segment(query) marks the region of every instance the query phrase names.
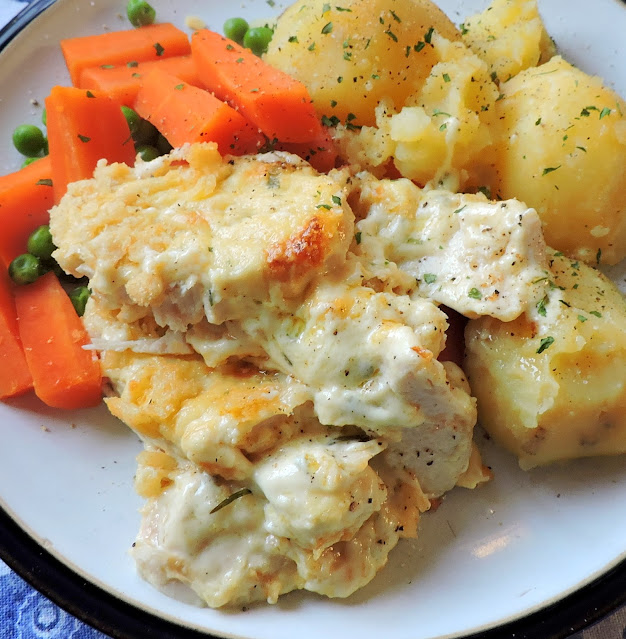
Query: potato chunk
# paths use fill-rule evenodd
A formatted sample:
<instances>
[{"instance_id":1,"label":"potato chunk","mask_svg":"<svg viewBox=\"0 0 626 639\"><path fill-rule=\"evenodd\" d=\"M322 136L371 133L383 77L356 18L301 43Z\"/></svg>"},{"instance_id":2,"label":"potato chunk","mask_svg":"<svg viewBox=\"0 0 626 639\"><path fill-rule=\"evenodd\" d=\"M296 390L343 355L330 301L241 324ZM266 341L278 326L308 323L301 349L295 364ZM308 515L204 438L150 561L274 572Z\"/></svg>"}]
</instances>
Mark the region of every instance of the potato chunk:
<instances>
[{"instance_id":1,"label":"potato chunk","mask_svg":"<svg viewBox=\"0 0 626 639\"><path fill-rule=\"evenodd\" d=\"M467 19L462 26L463 41L480 57L487 62L494 77L504 81L525 69L546 61L554 55L555 47L546 31L538 9L536 0L494 0L486 10Z\"/></svg>"},{"instance_id":2,"label":"potato chunk","mask_svg":"<svg viewBox=\"0 0 626 639\"><path fill-rule=\"evenodd\" d=\"M279 19L265 60L306 84L319 114L360 125L373 125L375 121L374 107L385 97L391 98L398 111L407 99L424 81L438 58L431 41L434 31L448 39L457 39L461 36L451 21L429 0L345 0L338 6L318 0L299 0L286 10Z\"/></svg>"},{"instance_id":3,"label":"potato chunk","mask_svg":"<svg viewBox=\"0 0 626 639\"><path fill-rule=\"evenodd\" d=\"M626 452L626 303L620 291L603 275L591 268L555 253L549 275L550 291L533 312L508 323L485 317L470 321L466 329L466 368L473 394L478 398L479 420L491 435L519 458L520 466L526 469L564 459Z\"/></svg>"},{"instance_id":4,"label":"potato chunk","mask_svg":"<svg viewBox=\"0 0 626 639\"><path fill-rule=\"evenodd\" d=\"M500 86L504 98L496 103L498 118L502 128L497 137L495 154L497 171L491 191L504 199L517 197L536 209L542 219L547 244L565 252L571 257L593 263L615 264L626 256L626 103L599 80L575 68L557 56L541 67L528 69Z\"/></svg>"}]
</instances>

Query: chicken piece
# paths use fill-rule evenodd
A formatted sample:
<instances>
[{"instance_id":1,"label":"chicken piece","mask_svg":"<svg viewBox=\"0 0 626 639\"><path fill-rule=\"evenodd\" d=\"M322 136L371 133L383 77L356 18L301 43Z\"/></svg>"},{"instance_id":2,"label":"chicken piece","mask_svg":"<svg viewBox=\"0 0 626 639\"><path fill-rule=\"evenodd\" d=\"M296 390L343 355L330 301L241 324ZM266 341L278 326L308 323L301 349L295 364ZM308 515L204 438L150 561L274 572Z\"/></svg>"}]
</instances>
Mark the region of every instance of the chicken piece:
<instances>
[{"instance_id":1,"label":"chicken piece","mask_svg":"<svg viewBox=\"0 0 626 639\"><path fill-rule=\"evenodd\" d=\"M353 219L344 194L348 178L348 171L335 171L323 176L294 155L276 153L222 160L214 144L195 144L134 168L121 164L99 164L93 179L74 183L51 215L51 230L56 245L55 258L68 273L88 276L93 294L102 297L108 308L121 310L121 318L130 321L151 314L159 325L182 331L206 318L214 324L249 315L260 303L297 298L317 275L331 269L335 262L343 262L351 238Z\"/></svg>"},{"instance_id":2,"label":"chicken piece","mask_svg":"<svg viewBox=\"0 0 626 639\"><path fill-rule=\"evenodd\" d=\"M302 433L268 455L262 455L255 461L253 477L248 483L220 482L185 461L165 457L157 451L150 451L139 460L151 467L138 470L142 493L153 486L152 474L157 465L161 481L143 509L142 526L132 552L142 576L158 587L177 580L191 587L201 599L213 607L228 606L264 599L274 603L280 594L299 587L333 597L346 597L370 581L385 564L388 555L401 537L415 536L420 514L431 505L409 474L390 468L376 458L385 445L375 440L361 441L358 435L346 438L343 430L323 428L311 415L302 422Z\"/></svg>"},{"instance_id":3,"label":"chicken piece","mask_svg":"<svg viewBox=\"0 0 626 639\"><path fill-rule=\"evenodd\" d=\"M540 220L536 212L518 201L491 202L481 195L454 194L443 190L423 191L407 180L377 180L363 173L358 211L362 219L356 225L358 243L356 251L373 274L383 280L388 277L389 262L416 280L419 294L445 305L470 318L487 315L506 321L513 320L545 295L545 275L548 265Z\"/></svg>"}]
</instances>

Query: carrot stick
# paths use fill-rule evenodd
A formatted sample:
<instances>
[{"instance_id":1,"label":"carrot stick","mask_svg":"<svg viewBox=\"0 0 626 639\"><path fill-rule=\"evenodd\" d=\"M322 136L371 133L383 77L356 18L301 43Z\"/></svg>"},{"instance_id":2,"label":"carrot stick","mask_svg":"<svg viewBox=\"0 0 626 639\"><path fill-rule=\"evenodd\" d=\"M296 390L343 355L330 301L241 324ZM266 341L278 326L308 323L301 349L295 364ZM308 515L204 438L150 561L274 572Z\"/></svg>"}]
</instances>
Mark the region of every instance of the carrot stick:
<instances>
[{"instance_id":1,"label":"carrot stick","mask_svg":"<svg viewBox=\"0 0 626 639\"><path fill-rule=\"evenodd\" d=\"M9 277L5 268L0 270L0 399L15 396L30 390L33 386L33 381L25 357L19 335L15 303Z\"/></svg>"},{"instance_id":2,"label":"carrot stick","mask_svg":"<svg viewBox=\"0 0 626 639\"><path fill-rule=\"evenodd\" d=\"M48 223L48 211L53 204L52 174L50 158L44 157L13 173L0 177L0 262L7 266L13 258L22 253L26 252L26 245L28 237L38 226Z\"/></svg>"},{"instance_id":3,"label":"carrot stick","mask_svg":"<svg viewBox=\"0 0 626 639\"><path fill-rule=\"evenodd\" d=\"M101 401L102 383L100 364L94 353L82 348L89 341L86 331L68 296L53 273L49 272L33 283L15 288L15 295L19 332L27 361L33 380L36 395L47 405L58 408L73 409L97 405Z\"/></svg>"},{"instance_id":4,"label":"carrot stick","mask_svg":"<svg viewBox=\"0 0 626 639\"><path fill-rule=\"evenodd\" d=\"M76 88L55 86L46 100L48 141L51 161L55 203L65 194L69 182L91 177L99 159L104 158L110 163L119 162L134 165L135 151L128 124L121 110L119 103L105 96L98 96L89 91Z\"/></svg>"},{"instance_id":5,"label":"carrot stick","mask_svg":"<svg viewBox=\"0 0 626 639\"><path fill-rule=\"evenodd\" d=\"M140 116L150 121L167 139L174 146L201 141L212 141L216 143L221 154L234 154L255 153L266 139L241 114L208 92L185 83L181 79L157 69L153 69L144 79L135 103L135 109Z\"/></svg>"},{"instance_id":6,"label":"carrot stick","mask_svg":"<svg viewBox=\"0 0 626 639\"><path fill-rule=\"evenodd\" d=\"M145 76L155 67L161 69L178 77L183 81L196 86L201 86L197 77L194 63L191 56L178 56L144 62L139 62L133 66L123 65L113 67L109 65L86 68L80 75L79 88L97 90L101 93L110 97L127 106L132 106Z\"/></svg>"},{"instance_id":7,"label":"carrot stick","mask_svg":"<svg viewBox=\"0 0 626 639\"><path fill-rule=\"evenodd\" d=\"M194 33L191 40L192 56L195 60L198 76L206 88L238 110L272 140L277 139L283 142L307 142L319 136L321 126L306 87L301 83L283 72L268 65L250 51L214 32L203 29Z\"/></svg>"},{"instance_id":8,"label":"carrot stick","mask_svg":"<svg viewBox=\"0 0 626 639\"><path fill-rule=\"evenodd\" d=\"M61 47L73 86L79 86L81 73L86 68L104 65L122 65L168 57L187 55L190 51L189 39L186 34L170 23L161 23L130 30L116 31L61 40Z\"/></svg>"}]
</instances>

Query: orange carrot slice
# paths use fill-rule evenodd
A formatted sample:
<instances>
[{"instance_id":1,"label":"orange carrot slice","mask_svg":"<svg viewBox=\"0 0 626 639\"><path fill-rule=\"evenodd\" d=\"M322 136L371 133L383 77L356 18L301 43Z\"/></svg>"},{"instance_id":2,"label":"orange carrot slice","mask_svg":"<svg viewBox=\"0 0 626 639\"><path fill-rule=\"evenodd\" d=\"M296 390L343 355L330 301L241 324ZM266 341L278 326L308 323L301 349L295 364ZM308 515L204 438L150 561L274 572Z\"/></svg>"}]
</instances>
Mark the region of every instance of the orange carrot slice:
<instances>
[{"instance_id":1,"label":"orange carrot slice","mask_svg":"<svg viewBox=\"0 0 626 639\"><path fill-rule=\"evenodd\" d=\"M61 40L60 44L73 85L78 87L82 71L87 68L105 65L122 65L174 56L182 56L190 53L190 45L187 35L170 23L161 23L130 30L116 31Z\"/></svg>"},{"instance_id":2,"label":"orange carrot slice","mask_svg":"<svg viewBox=\"0 0 626 639\"><path fill-rule=\"evenodd\" d=\"M194 33L191 39L192 56L195 60L198 76L208 90L237 109L269 138L287 142L306 142L318 138L321 126L306 87L301 83L283 72L268 65L250 51L214 32L204 29Z\"/></svg>"},{"instance_id":3,"label":"orange carrot slice","mask_svg":"<svg viewBox=\"0 0 626 639\"><path fill-rule=\"evenodd\" d=\"M31 232L41 225L48 223L48 211L53 204L52 172L50 158L46 157L37 160L16 172L0 177L0 247L0 262L7 266L13 258L22 253L26 252L27 239Z\"/></svg>"},{"instance_id":4,"label":"orange carrot slice","mask_svg":"<svg viewBox=\"0 0 626 639\"><path fill-rule=\"evenodd\" d=\"M5 268L0 270L0 400L21 394L33 388L33 381L26 360L19 335L15 303L9 277Z\"/></svg>"},{"instance_id":5,"label":"orange carrot slice","mask_svg":"<svg viewBox=\"0 0 626 639\"><path fill-rule=\"evenodd\" d=\"M178 77L183 81L196 86L201 86L197 76L194 63L191 56L178 56L163 59L118 66L107 65L84 69L80 76L79 88L97 90L101 93L110 97L127 106L132 106L145 76L154 68L159 68Z\"/></svg>"},{"instance_id":6,"label":"orange carrot slice","mask_svg":"<svg viewBox=\"0 0 626 639\"><path fill-rule=\"evenodd\" d=\"M54 274L50 272L31 284L15 287L15 296L19 331L29 369L32 375L35 393L43 402L52 407L70 409L82 408L96 405L100 402L102 394L102 381L100 365L94 353L83 348L89 341L87 333L70 300Z\"/></svg>"},{"instance_id":7,"label":"orange carrot slice","mask_svg":"<svg viewBox=\"0 0 626 639\"><path fill-rule=\"evenodd\" d=\"M91 177L99 159L104 158L110 163L119 162L134 165L135 151L128 124L121 110L119 103L105 96L99 96L90 91L76 88L55 86L46 100L47 120L47 127L55 202L58 202L65 193L70 182Z\"/></svg>"},{"instance_id":8,"label":"orange carrot slice","mask_svg":"<svg viewBox=\"0 0 626 639\"><path fill-rule=\"evenodd\" d=\"M225 154L255 153L265 141L265 137L238 112L208 92L184 82L179 78L158 69L154 69L145 77L135 103L135 109L140 116L150 121L166 138L175 148L185 143L205 141L216 142L220 153Z\"/></svg>"}]
</instances>

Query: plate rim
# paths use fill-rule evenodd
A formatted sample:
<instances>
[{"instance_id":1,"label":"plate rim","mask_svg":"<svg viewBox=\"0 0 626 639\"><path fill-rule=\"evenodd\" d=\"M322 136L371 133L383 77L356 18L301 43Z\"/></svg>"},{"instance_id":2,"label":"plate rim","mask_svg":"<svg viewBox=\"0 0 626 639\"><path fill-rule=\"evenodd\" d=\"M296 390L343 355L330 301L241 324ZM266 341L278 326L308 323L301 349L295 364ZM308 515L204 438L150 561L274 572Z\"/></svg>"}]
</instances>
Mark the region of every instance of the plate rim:
<instances>
[{"instance_id":1,"label":"plate rim","mask_svg":"<svg viewBox=\"0 0 626 639\"><path fill-rule=\"evenodd\" d=\"M163 639L219 639L218 636L169 621L118 597L82 576L40 545L4 508L0 505L0 558L19 576L34 588L64 610L97 630L115 639L142 639L153 636ZM540 636L544 639L564 639L597 623L626 602L626 558L578 589L528 615L517 618L502 625L461 636L457 635L458 639L535 639ZM55 0L32 0L0 30L0 52L29 24L57 1Z\"/></svg>"}]
</instances>

